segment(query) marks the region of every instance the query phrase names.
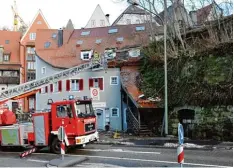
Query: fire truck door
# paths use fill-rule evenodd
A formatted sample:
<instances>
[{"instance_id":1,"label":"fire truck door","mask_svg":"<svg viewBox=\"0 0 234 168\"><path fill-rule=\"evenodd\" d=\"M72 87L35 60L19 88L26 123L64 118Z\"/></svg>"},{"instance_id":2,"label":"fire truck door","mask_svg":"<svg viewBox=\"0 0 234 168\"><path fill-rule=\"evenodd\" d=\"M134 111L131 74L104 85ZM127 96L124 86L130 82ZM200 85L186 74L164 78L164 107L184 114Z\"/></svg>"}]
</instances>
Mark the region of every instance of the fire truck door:
<instances>
[{"instance_id":1,"label":"fire truck door","mask_svg":"<svg viewBox=\"0 0 234 168\"><path fill-rule=\"evenodd\" d=\"M74 116L73 115L72 110L72 106L69 104L65 104L67 105L58 105L57 108L57 121L55 123L56 126L54 127L57 129L61 126L63 125L65 129L66 134L72 135L73 133L74 135L74 130L76 125Z\"/></svg>"}]
</instances>

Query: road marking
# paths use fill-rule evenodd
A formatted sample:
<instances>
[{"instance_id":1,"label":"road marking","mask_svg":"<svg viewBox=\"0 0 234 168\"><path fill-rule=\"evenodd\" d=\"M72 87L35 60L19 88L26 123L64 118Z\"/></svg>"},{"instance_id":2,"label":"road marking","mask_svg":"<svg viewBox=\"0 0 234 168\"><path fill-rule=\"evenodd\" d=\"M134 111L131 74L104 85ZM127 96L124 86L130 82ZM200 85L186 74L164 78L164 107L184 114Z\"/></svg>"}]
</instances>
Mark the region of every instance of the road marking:
<instances>
[{"instance_id":1,"label":"road marking","mask_svg":"<svg viewBox=\"0 0 234 168\"><path fill-rule=\"evenodd\" d=\"M27 159L27 161L36 162L44 163L48 163L50 161L41 160L31 159Z\"/></svg>"},{"instance_id":2,"label":"road marking","mask_svg":"<svg viewBox=\"0 0 234 168\"><path fill-rule=\"evenodd\" d=\"M130 161L128 160L135 161L150 162L160 163L164 163L179 164L176 162L169 161L153 160L138 159L130 158L126 158L114 157L102 156L98 156L82 155L73 155L67 154L70 156L79 156L84 157L84 156L92 158L110 159L121 160L126 160ZM226 168L229 166L225 166L213 165L205 164L189 163L185 163L182 165L188 165L199 166L214 167Z\"/></svg>"},{"instance_id":3,"label":"road marking","mask_svg":"<svg viewBox=\"0 0 234 168\"><path fill-rule=\"evenodd\" d=\"M82 150L80 151L85 151L100 152L119 152L128 153L143 154L160 154L160 152L149 152L135 151L126 150L120 149L79 149L79 151Z\"/></svg>"}]
</instances>

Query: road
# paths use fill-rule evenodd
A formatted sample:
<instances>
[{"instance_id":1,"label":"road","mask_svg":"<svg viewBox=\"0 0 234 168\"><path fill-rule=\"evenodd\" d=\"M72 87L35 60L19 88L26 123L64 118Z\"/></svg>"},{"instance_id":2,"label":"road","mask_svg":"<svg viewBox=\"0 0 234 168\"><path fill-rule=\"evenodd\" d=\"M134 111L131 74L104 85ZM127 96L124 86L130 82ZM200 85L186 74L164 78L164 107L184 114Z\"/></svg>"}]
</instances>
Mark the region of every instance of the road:
<instances>
[{"instance_id":1,"label":"road","mask_svg":"<svg viewBox=\"0 0 234 168\"><path fill-rule=\"evenodd\" d=\"M75 167L126 167L178 167L176 149L150 148L127 147L121 146L102 145L98 145L90 144L85 149L75 150L70 152L68 156L84 156L88 158L88 160L78 165L75 165ZM207 151L203 150L191 150L185 149L185 162L184 167L233 167L233 150L211 150ZM0 152L0 167L11 167L15 166L20 167L44 167L52 159L60 157L61 156L53 154L47 153L36 153L29 156L23 159L19 159L17 152Z\"/></svg>"}]
</instances>

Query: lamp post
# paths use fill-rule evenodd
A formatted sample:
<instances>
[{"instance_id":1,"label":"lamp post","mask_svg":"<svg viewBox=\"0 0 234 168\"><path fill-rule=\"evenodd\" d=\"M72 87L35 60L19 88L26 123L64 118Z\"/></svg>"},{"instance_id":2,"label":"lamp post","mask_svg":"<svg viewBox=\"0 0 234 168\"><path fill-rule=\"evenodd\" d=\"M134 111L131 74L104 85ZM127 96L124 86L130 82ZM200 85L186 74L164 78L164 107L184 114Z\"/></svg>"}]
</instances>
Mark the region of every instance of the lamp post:
<instances>
[{"instance_id":1,"label":"lamp post","mask_svg":"<svg viewBox=\"0 0 234 168\"><path fill-rule=\"evenodd\" d=\"M168 97L167 76L167 51L166 53L167 47L167 15L167 0L164 0L164 20L157 14L152 12L152 11L140 5L136 2L133 0L126 0L132 5L134 5L139 6L148 12L152 14L153 14L158 17L163 24L164 28L164 86L165 84L164 89L165 87L164 94L165 105L164 112L164 131L165 135L168 135Z\"/></svg>"}]
</instances>

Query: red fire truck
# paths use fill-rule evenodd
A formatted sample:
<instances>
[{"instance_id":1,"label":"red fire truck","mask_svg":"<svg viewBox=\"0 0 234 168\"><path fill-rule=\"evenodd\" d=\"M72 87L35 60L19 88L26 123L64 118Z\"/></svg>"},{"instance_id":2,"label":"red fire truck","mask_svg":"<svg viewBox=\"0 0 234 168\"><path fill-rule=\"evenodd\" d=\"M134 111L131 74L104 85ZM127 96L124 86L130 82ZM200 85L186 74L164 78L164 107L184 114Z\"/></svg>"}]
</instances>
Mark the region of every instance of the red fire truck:
<instances>
[{"instance_id":1,"label":"red fire truck","mask_svg":"<svg viewBox=\"0 0 234 168\"><path fill-rule=\"evenodd\" d=\"M78 99L70 98L66 100L55 102L49 98L48 103L51 107L49 110L37 111L32 115L33 122L21 123L17 123L16 120L15 114L7 109L0 109L0 146L3 147L11 146L12 147L20 146L26 147L28 146L35 147L38 149L43 148L48 146L51 152L56 153L60 153L60 142L58 139L58 130L60 126L63 126L65 130L65 143L67 147L80 145L84 145L88 143L99 139L98 134L96 126L96 117L92 105L92 101L86 97L83 99ZM22 98L22 95L30 96L30 92L34 92L40 90L40 88L51 83L53 83L59 80L63 80L72 76L77 75L81 71L91 68L97 64L87 63L60 72L51 76L46 77L42 79L37 80L25 83L1 92L0 93L0 102L4 103L8 100L13 99ZM36 150L30 150L34 152Z\"/></svg>"}]
</instances>

